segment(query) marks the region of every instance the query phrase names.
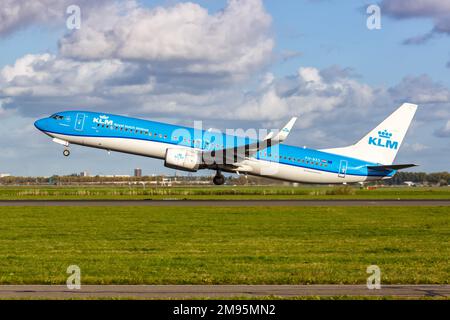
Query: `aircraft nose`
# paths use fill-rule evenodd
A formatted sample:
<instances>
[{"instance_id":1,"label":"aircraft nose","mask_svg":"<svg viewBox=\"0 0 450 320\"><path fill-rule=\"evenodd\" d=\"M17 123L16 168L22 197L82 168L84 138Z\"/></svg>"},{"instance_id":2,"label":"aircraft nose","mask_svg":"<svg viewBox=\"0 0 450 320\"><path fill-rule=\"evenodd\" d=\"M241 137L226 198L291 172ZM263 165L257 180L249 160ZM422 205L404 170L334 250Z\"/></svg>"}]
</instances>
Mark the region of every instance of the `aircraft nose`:
<instances>
[{"instance_id":1,"label":"aircraft nose","mask_svg":"<svg viewBox=\"0 0 450 320\"><path fill-rule=\"evenodd\" d=\"M46 130L45 129L45 125L47 121L47 118L42 118L44 119L40 119L34 122L34 126L38 129L42 131Z\"/></svg>"}]
</instances>

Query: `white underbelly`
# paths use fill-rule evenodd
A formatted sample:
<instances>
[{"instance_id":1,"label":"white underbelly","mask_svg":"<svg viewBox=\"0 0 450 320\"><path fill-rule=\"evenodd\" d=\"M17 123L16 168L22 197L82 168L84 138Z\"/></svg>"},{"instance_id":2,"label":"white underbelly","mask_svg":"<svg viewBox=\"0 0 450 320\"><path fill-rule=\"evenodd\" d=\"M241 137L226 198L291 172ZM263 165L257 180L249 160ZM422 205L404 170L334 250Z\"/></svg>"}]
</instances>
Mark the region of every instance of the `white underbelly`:
<instances>
[{"instance_id":1,"label":"white underbelly","mask_svg":"<svg viewBox=\"0 0 450 320\"><path fill-rule=\"evenodd\" d=\"M340 177L338 173L324 171L301 167L275 163L261 160L252 159L247 161L244 163L252 168L251 174L277 179L305 183L319 183L329 184L352 183L366 181L367 177L363 176L352 175L346 174L345 177Z\"/></svg>"},{"instance_id":2,"label":"white underbelly","mask_svg":"<svg viewBox=\"0 0 450 320\"><path fill-rule=\"evenodd\" d=\"M51 134L55 137L69 142L75 144L115 151L134 154L156 158L164 158L168 148L174 147L174 145L166 143L145 140L124 138L104 137L71 136L59 134ZM186 148L182 146L176 146L179 147Z\"/></svg>"}]
</instances>

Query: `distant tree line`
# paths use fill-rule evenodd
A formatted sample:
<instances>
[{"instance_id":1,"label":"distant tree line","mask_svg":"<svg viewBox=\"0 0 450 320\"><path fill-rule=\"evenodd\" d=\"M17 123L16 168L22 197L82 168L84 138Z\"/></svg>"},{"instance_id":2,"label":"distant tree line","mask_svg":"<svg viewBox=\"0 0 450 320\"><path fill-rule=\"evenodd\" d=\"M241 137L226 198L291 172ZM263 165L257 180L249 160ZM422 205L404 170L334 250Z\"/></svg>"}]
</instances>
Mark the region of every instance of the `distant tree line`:
<instances>
[{"instance_id":1,"label":"distant tree line","mask_svg":"<svg viewBox=\"0 0 450 320\"><path fill-rule=\"evenodd\" d=\"M403 184L406 182L412 182L416 184L427 185L450 185L450 173L448 172L424 173L426 172L408 172L398 171L392 179L386 180L386 184L398 185Z\"/></svg>"},{"instance_id":2,"label":"distant tree line","mask_svg":"<svg viewBox=\"0 0 450 320\"><path fill-rule=\"evenodd\" d=\"M170 178L171 181L177 181L187 185L190 182L207 180L211 177L199 176L176 176L178 177L156 176L128 177L118 176L115 177L111 176L81 176L74 174L70 175L62 176L55 175L50 177L25 177L9 176L0 178L0 184L5 185L72 185L95 184L122 184L146 182L147 183L151 182L160 183L165 179Z\"/></svg>"},{"instance_id":3,"label":"distant tree line","mask_svg":"<svg viewBox=\"0 0 450 320\"><path fill-rule=\"evenodd\" d=\"M134 184L142 182L151 182L159 184L169 178L172 182L176 181L180 184L185 185L201 181L207 182L212 180L211 176L187 175L189 176L162 176L125 177L83 176L75 175L59 176L55 176L49 177L22 177L10 176L0 178L0 185L72 185L95 184L115 184L119 183L126 184ZM391 179L382 181L383 184L390 185L401 185L408 181L418 185L438 185L443 186L450 185L450 172L444 172L429 173L421 172L406 172L400 171ZM275 180L267 178L241 175L239 176L232 175L228 177L227 185L280 185L288 183L279 180ZM373 184L378 184L381 182L373 182Z\"/></svg>"}]
</instances>

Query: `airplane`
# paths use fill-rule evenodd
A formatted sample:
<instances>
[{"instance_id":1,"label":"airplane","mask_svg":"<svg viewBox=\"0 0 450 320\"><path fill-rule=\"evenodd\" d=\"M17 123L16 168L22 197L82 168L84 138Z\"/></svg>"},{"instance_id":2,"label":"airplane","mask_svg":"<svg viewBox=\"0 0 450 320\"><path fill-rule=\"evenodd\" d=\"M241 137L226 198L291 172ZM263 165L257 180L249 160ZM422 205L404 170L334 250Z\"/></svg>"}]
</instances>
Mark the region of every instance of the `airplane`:
<instances>
[{"instance_id":1,"label":"airplane","mask_svg":"<svg viewBox=\"0 0 450 320\"><path fill-rule=\"evenodd\" d=\"M67 111L55 113L49 117L37 120L34 124L36 128L52 138L54 142L64 146L63 156L70 156L69 146L72 144L149 157L164 160L165 167L191 172L206 169L217 171L212 181L216 185L221 185L226 182L223 172L259 176L293 182L319 184L336 184L359 183L392 178L398 170L416 166L415 164L394 164L394 160L398 152L417 109L417 104L404 103L382 122L355 144L345 147L316 150L308 148L283 144L298 118L293 118L278 132L272 131L263 139L226 134L210 130L197 129L164 123L111 114L86 111Z\"/></svg>"}]
</instances>

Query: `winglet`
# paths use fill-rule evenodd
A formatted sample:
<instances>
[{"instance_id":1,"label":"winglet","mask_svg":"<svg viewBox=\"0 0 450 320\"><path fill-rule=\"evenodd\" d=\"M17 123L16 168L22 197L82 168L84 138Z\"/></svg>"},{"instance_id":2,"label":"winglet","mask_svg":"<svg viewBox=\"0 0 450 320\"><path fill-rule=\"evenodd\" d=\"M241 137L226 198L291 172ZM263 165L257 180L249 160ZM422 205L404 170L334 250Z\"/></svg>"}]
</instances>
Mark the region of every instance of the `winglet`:
<instances>
[{"instance_id":1,"label":"winglet","mask_svg":"<svg viewBox=\"0 0 450 320\"><path fill-rule=\"evenodd\" d=\"M277 134L277 135L274 136L273 132L270 132L268 136L267 136L265 140L271 139L269 140L274 141L275 141L280 143L284 141L288 136L297 119L297 117L293 117Z\"/></svg>"}]
</instances>

